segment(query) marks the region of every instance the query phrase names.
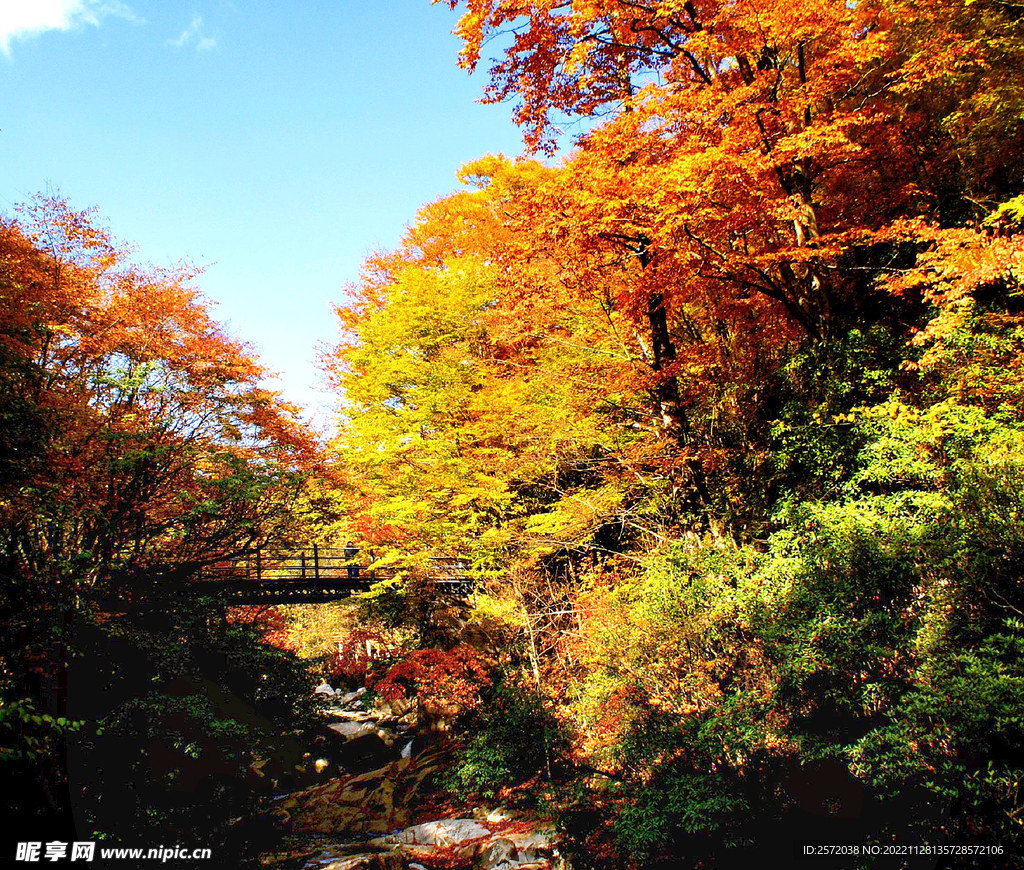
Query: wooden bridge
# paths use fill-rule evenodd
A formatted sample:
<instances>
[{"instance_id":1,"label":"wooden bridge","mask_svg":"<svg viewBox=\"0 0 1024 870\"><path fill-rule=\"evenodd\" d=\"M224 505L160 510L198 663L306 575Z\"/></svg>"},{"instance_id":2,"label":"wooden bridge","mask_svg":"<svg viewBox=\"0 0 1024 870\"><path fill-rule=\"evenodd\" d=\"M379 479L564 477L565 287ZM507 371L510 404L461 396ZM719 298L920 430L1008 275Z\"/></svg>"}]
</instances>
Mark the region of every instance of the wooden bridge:
<instances>
[{"instance_id":1,"label":"wooden bridge","mask_svg":"<svg viewBox=\"0 0 1024 870\"><path fill-rule=\"evenodd\" d=\"M230 604L322 603L343 599L355 593L368 591L375 583L391 579L398 573L394 567L371 568L359 553L347 556L344 548L324 548L314 545L308 549L280 552L266 552L258 548L232 561L211 565L201 570L198 582L189 585L191 592L216 597ZM437 586L439 591L462 596L473 589L463 562L456 557L433 556L428 559L427 580Z\"/></svg>"}]
</instances>

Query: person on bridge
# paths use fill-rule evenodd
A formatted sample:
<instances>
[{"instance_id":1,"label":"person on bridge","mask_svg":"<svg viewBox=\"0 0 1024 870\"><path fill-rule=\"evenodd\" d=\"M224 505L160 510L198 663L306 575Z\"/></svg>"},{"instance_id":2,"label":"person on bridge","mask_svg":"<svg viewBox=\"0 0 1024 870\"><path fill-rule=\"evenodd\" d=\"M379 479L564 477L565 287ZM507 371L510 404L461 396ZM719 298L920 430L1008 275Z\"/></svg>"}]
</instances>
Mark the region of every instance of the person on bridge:
<instances>
[{"instance_id":1,"label":"person on bridge","mask_svg":"<svg viewBox=\"0 0 1024 870\"><path fill-rule=\"evenodd\" d=\"M344 549L344 554L347 565L347 574L349 579L358 579L360 566L354 562L360 550L356 547L352 541L348 541Z\"/></svg>"}]
</instances>

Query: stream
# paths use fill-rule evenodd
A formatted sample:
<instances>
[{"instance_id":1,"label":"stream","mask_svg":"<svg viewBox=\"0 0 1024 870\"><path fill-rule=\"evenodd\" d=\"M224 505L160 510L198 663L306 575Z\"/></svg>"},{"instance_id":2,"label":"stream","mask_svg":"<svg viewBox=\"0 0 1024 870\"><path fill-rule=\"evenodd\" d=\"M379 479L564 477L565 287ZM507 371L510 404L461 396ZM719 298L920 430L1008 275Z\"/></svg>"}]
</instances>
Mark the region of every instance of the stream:
<instances>
[{"instance_id":1,"label":"stream","mask_svg":"<svg viewBox=\"0 0 1024 870\"><path fill-rule=\"evenodd\" d=\"M297 790L273 794L268 822L276 826L282 836L278 846L261 854L260 865L283 870L469 870L568 870L558 851L558 838L553 819L513 813L497 806L460 806L438 781L451 762L456 743L443 731L428 729L420 722L416 701L364 703L365 689L348 692L323 684L314 690L329 700L323 733L315 738L315 749L297 770L301 775Z\"/></svg>"}]
</instances>

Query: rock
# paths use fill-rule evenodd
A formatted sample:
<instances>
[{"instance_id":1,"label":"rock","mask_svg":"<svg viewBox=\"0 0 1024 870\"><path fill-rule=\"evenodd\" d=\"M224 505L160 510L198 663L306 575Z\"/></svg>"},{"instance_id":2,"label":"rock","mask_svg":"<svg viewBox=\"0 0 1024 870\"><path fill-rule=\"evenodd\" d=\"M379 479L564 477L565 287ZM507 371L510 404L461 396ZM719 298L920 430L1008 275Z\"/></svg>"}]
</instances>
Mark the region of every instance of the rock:
<instances>
[{"instance_id":1,"label":"rock","mask_svg":"<svg viewBox=\"0 0 1024 870\"><path fill-rule=\"evenodd\" d=\"M520 853L524 853L524 861L528 859L525 856L532 856L527 860L535 860L534 856L538 853L551 853L558 839L557 831L553 829L538 829L533 831L521 834L508 834L509 838L514 841Z\"/></svg>"},{"instance_id":2,"label":"rock","mask_svg":"<svg viewBox=\"0 0 1024 870\"><path fill-rule=\"evenodd\" d=\"M398 698L387 702L391 715L399 719L404 719L410 716L414 716L417 709L417 700L415 696L411 698Z\"/></svg>"},{"instance_id":3,"label":"rock","mask_svg":"<svg viewBox=\"0 0 1024 870\"><path fill-rule=\"evenodd\" d=\"M379 836L410 825L415 807L420 804L424 791L431 787L429 780L451 760L445 750L427 749L413 759L398 759L380 768L361 773L344 775L291 794L274 810L280 823L290 825L293 833L365 834ZM346 743L343 750L347 753L354 743Z\"/></svg>"},{"instance_id":4,"label":"rock","mask_svg":"<svg viewBox=\"0 0 1024 870\"><path fill-rule=\"evenodd\" d=\"M327 695L333 697L335 693L333 688L325 682L317 686L314 690L314 694L322 694Z\"/></svg>"},{"instance_id":5,"label":"rock","mask_svg":"<svg viewBox=\"0 0 1024 870\"><path fill-rule=\"evenodd\" d=\"M346 694L340 688L334 692L335 703L343 708L356 703L368 691L366 687L362 687Z\"/></svg>"},{"instance_id":6,"label":"rock","mask_svg":"<svg viewBox=\"0 0 1024 870\"><path fill-rule=\"evenodd\" d=\"M512 818L504 808L498 807L485 814L484 819L489 822L495 823L508 821Z\"/></svg>"},{"instance_id":7,"label":"rock","mask_svg":"<svg viewBox=\"0 0 1024 870\"><path fill-rule=\"evenodd\" d=\"M517 847L522 850L532 849L539 851L551 851L557 838L556 832L550 831L539 830L520 837L516 837Z\"/></svg>"},{"instance_id":8,"label":"rock","mask_svg":"<svg viewBox=\"0 0 1024 870\"><path fill-rule=\"evenodd\" d=\"M517 846L511 839L500 838L491 842L484 853L482 867L486 870L512 870L519 866Z\"/></svg>"},{"instance_id":9,"label":"rock","mask_svg":"<svg viewBox=\"0 0 1024 870\"><path fill-rule=\"evenodd\" d=\"M490 836L491 830L473 819L446 819L408 827L393 834L370 843L385 846L392 843L410 845L427 845L450 846Z\"/></svg>"},{"instance_id":10,"label":"rock","mask_svg":"<svg viewBox=\"0 0 1024 870\"><path fill-rule=\"evenodd\" d=\"M329 760L322 758L318 758L314 763L314 768L317 774L322 773L329 765Z\"/></svg>"},{"instance_id":11,"label":"rock","mask_svg":"<svg viewBox=\"0 0 1024 870\"><path fill-rule=\"evenodd\" d=\"M482 870L550 870L550 849L546 855L539 855L533 848L521 853L515 839L542 841L551 844L548 832L529 831L515 835L495 834L488 825L470 818L441 820L415 825L385 836L370 840L367 845L382 849L389 848L403 855L406 860L433 867L440 858L448 863L443 866L478 867Z\"/></svg>"},{"instance_id":12,"label":"rock","mask_svg":"<svg viewBox=\"0 0 1024 870\"><path fill-rule=\"evenodd\" d=\"M370 712L363 709L354 709L352 708L344 709L337 707L332 707L322 711L322 715L334 721L361 722L373 721L379 725L381 721Z\"/></svg>"},{"instance_id":13,"label":"rock","mask_svg":"<svg viewBox=\"0 0 1024 870\"><path fill-rule=\"evenodd\" d=\"M411 740L406 743L406 745L402 748L400 758L411 758L413 745L413 741Z\"/></svg>"},{"instance_id":14,"label":"rock","mask_svg":"<svg viewBox=\"0 0 1024 870\"><path fill-rule=\"evenodd\" d=\"M559 835L556 829L552 827L539 827L529 831L507 833L505 836L514 843L518 851L518 859L522 867L536 862L542 864L546 863L546 857L552 855L556 850Z\"/></svg>"},{"instance_id":15,"label":"rock","mask_svg":"<svg viewBox=\"0 0 1024 870\"><path fill-rule=\"evenodd\" d=\"M399 854L391 852L384 853L363 853L336 857L325 852L308 861L303 866L303 870L403 870L404 860Z\"/></svg>"},{"instance_id":16,"label":"rock","mask_svg":"<svg viewBox=\"0 0 1024 870\"><path fill-rule=\"evenodd\" d=\"M372 722L336 722L328 725L331 730L348 740L353 740L376 732L376 725Z\"/></svg>"}]
</instances>

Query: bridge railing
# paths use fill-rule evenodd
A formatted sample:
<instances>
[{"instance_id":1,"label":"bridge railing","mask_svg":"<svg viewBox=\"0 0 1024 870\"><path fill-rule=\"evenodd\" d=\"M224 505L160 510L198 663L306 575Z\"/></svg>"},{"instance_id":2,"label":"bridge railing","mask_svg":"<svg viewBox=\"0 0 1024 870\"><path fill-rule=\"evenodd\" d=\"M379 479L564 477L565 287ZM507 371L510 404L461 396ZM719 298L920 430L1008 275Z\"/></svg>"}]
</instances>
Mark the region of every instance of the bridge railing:
<instances>
[{"instance_id":1,"label":"bridge railing","mask_svg":"<svg viewBox=\"0 0 1024 870\"><path fill-rule=\"evenodd\" d=\"M303 550L269 552L259 549L234 560L205 567L190 587L191 593L211 595L229 604L292 603L311 603L333 601L371 588L374 583L393 578L399 569L392 566L375 568L345 555L343 548L324 548L314 546ZM463 595L471 591L472 585L465 562L456 556L430 556L427 561L426 579L441 592Z\"/></svg>"},{"instance_id":2,"label":"bridge railing","mask_svg":"<svg viewBox=\"0 0 1024 870\"><path fill-rule=\"evenodd\" d=\"M257 581L286 580L316 581L344 579L376 582L393 578L399 569L393 566L371 567L374 560L372 551L368 552L369 562L361 549L355 557L345 555L345 548L323 547L315 544L308 548L285 551L268 551L258 548L237 559L204 567L200 580L253 580ZM426 578L439 583L465 584L468 580L467 566L461 558L454 556L429 556Z\"/></svg>"}]
</instances>

